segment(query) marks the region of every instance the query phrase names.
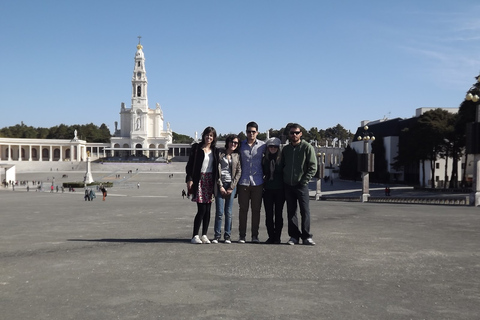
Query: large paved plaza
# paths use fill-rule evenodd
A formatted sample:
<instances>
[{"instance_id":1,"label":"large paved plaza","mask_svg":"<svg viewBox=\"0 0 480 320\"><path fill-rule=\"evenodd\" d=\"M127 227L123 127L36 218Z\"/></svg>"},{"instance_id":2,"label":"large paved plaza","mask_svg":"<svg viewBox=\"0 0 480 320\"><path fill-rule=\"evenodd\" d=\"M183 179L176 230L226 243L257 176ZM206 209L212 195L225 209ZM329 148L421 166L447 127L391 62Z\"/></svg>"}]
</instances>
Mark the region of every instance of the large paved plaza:
<instances>
[{"instance_id":1,"label":"large paved plaza","mask_svg":"<svg viewBox=\"0 0 480 320\"><path fill-rule=\"evenodd\" d=\"M168 170L141 170L130 175L121 172L120 183L110 190L105 203L99 195L93 202L84 201L82 191L61 193L37 192L20 188L0 191L0 319L309 319L477 319L480 312L480 208L464 206L446 206L383 204L351 202L311 201L311 230L317 245L313 247L299 245L233 244L190 245L195 204L181 197L185 174L171 166ZM42 180L52 176L52 172L20 174L18 179ZM118 172L94 172L94 179L112 179ZM234 204L234 239L237 239L238 207ZM266 240L263 211L259 238ZM69 179L82 176L82 172L70 172ZM285 224L282 240L288 241ZM213 216L209 235L212 236Z\"/></svg>"}]
</instances>

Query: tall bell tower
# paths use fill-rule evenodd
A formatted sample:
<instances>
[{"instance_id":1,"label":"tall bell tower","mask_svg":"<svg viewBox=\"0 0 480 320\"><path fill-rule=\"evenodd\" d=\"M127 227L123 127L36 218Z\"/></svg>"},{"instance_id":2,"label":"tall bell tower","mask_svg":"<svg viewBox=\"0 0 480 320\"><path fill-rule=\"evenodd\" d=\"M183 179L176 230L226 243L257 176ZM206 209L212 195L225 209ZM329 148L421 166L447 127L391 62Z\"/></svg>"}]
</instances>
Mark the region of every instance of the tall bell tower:
<instances>
[{"instance_id":1,"label":"tall bell tower","mask_svg":"<svg viewBox=\"0 0 480 320\"><path fill-rule=\"evenodd\" d=\"M120 129L117 128L117 123L115 123L115 135L111 139L111 147L105 150L112 151L115 156L127 159L133 158L147 157L151 159L161 157L165 159L168 155L169 145L173 140L173 132L168 121L166 131L163 125L164 120L162 108L158 102L154 110L148 107L148 93L147 89L148 83L146 75L144 51L140 41L140 35L134 59L135 63L133 71L131 95L131 106L129 109L122 101L120 111Z\"/></svg>"},{"instance_id":2,"label":"tall bell tower","mask_svg":"<svg viewBox=\"0 0 480 320\"><path fill-rule=\"evenodd\" d=\"M148 100L147 90L148 84L145 67L145 59L143 51L143 47L141 44L141 36L139 36L139 42L137 46L137 51L135 57L135 62L132 79L131 120L130 132L131 136L147 136Z\"/></svg>"}]
</instances>

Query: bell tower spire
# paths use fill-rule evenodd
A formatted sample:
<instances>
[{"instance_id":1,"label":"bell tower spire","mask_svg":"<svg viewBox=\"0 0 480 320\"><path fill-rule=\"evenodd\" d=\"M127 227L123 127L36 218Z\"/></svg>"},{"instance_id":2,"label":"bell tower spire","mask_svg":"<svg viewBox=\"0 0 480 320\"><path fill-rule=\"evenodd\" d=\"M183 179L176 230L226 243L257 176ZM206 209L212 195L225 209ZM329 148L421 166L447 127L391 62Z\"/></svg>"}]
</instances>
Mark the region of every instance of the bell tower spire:
<instances>
[{"instance_id":1,"label":"bell tower spire","mask_svg":"<svg viewBox=\"0 0 480 320\"><path fill-rule=\"evenodd\" d=\"M137 47L137 51L135 57L135 62L132 80L132 105L131 112L132 114L131 133L142 135L146 135L147 131L147 126L148 102L147 91L148 83L146 75L145 63L145 59L143 51L143 47L141 44L141 36L138 36L139 41Z\"/></svg>"}]
</instances>

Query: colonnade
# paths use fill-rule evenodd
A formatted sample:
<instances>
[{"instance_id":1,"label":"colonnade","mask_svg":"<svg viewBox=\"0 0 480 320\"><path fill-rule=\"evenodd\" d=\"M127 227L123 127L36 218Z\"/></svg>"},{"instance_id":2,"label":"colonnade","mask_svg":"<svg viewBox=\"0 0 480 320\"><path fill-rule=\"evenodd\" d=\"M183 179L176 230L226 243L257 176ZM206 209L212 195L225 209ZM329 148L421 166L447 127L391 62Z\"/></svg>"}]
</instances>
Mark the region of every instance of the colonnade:
<instances>
[{"instance_id":1,"label":"colonnade","mask_svg":"<svg viewBox=\"0 0 480 320\"><path fill-rule=\"evenodd\" d=\"M86 142L81 140L73 141L68 140L46 139L26 139L0 138L0 161L6 161L10 162L15 161L83 161L87 156Z\"/></svg>"}]
</instances>

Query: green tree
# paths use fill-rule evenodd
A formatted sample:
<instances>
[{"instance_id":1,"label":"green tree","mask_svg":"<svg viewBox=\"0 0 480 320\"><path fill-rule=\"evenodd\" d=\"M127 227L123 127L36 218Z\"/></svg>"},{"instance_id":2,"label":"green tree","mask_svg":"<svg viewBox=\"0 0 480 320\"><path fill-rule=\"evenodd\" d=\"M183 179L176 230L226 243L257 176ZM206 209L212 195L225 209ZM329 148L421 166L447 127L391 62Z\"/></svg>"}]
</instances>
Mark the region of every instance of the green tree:
<instances>
[{"instance_id":1,"label":"green tree","mask_svg":"<svg viewBox=\"0 0 480 320\"><path fill-rule=\"evenodd\" d=\"M343 157L342 156L342 161L339 168L339 174L341 179L352 180L356 181L359 177L360 174L357 169L357 152L348 145L342 153Z\"/></svg>"},{"instance_id":2,"label":"green tree","mask_svg":"<svg viewBox=\"0 0 480 320\"><path fill-rule=\"evenodd\" d=\"M190 144L195 141L194 140L192 137L186 135L180 134L178 134L174 132L172 132L172 138L174 143L185 143Z\"/></svg>"},{"instance_id":3,"label":"green tree","mask_svg":"<svg viewBox=\"0 0 480 320\"><path fill-rule=\"evenodd\" d=\"M383 139L383 137L375 137L375 139L372 143L372 152L374 155L374 172L371 173L372 181L376 181L378 182L385 183L389 182L390 175L389 175L386 158L386 151Z\"/></svg>"},{"instance_id":4,"label":"green tree","mask_svg":"<svg viewBox=\"0 0 480 320\"><path fill-rule=\"evenodd\" d=\"M238 139L239 141L243 141L246 140L246 136L244 132L242 130L239 134L238 132Z\"/></svg>"},{"instance_id":5,"label":"green tree","mask_svg":"<svg viewBox=\"0 0 480 320\"><path fill-rule=\"evenodd\" d=\"M391 166L398 171L404 171L404 182L416 184L420 182L421 186L425 187L425 175L423 175L422 181L419 181L418 170L419 163L422 167L424 173L425 171L424 159L428 156L426 156L424 147L422 145L422 140L417 138L421 135L418 123L418 118L414 118L405 121L407 122L405 126L400 132L399 136L398 153Z\"/></svg>"},{"instance_id":6,"label":"green tree","mask_svg":"<svg viewBox=\"0 0 480 320\"><path fill-rule=\"evenodd\" d=\"M417 138L421 141L427 156L423 159L430 162L431 174L431 188L435 188L435 161L439 158L441 153L445 148L445 142L444 137L449 134L449 130L453 130L452 117L448 111L439 108L425 112L419 117L418 122L420 134Z\"/></svg>"}]
</instances>

